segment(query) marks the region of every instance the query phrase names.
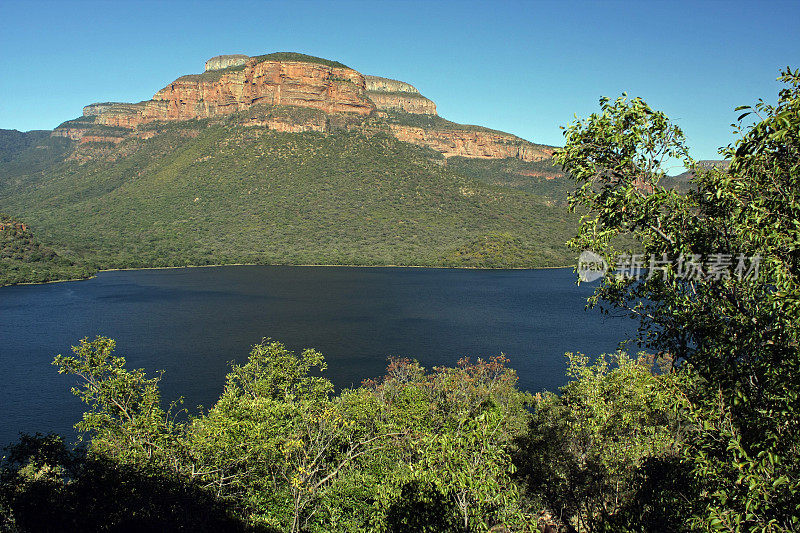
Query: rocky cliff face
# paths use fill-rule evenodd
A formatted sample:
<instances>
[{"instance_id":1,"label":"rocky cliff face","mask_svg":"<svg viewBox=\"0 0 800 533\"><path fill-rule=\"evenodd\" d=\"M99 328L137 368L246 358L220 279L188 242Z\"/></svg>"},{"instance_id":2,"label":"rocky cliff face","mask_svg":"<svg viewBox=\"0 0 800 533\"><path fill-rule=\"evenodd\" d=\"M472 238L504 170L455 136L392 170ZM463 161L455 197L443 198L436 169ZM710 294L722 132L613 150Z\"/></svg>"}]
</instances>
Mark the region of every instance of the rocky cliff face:
<instances>
[{"instance_id":1,"label":"rocky cliff face","mask_svg":"<svg viewBox=\"0 0 800 533\"><path fill-rule=\"evenodd\" d=\"M86 114L86 109L98 104L93 104L84 108L84 115L75 119L67 121L55 128L51 135L55 137L66 137L75 140L81 140L87 132L95 126L95 116L89 115Z\"/></svg>"},{"instance_id":2,"label":"rocky cliff face","mask_svg":"<svg viewBox=\"0 0 800 533\"><path fill-rule=\"evenodd\" d=\"M379 110L392 111L401 111L407 113L437 115L435 102L426 98L413 86L407 83L396 80L374 76L365 76L367 95Z\"/></svg>"},{"instance_id":3,"label":"rocky cliff face","mask_svg":"<svg viewBox=\"0 0 800 533\"><path fill-rule=\"evenodd\" d=\"M372 92L382 92L387 93L402 92L420 95L420 92L415 87L410 84L401 81L377 76L365 76L366 90Z\"/></svg>"},{"instance_id":4,"label":"rocky cliff face","mask_svg":"<svg viewBox=\"0 0 800 533\"><path fill-rule=\"evenodd\" d=\"M234 54L232 55L222 55L216 56L206 61L205 66L205 71L217 70L245 65L250 58L248 56L241 54Z\"/></svg>"},{"instance_id":5,"label":"rocky cliff face","mask_svg":"<svg viewBox=\"0 0 800 533\"><path fill-rule=\"evenodd\" d=\"M259 126L286 132L312 131L325 133L356 128L369 116L400 140L432 148L447 157L456 156L491 159L512 158L533 161L551 157L552 150L500 132L455 124L438 117L435 103L421 95L415 87L405 82L376 76L366 76L339 63L294 53L279 53L266 56L222 55L209 59L202 74L183 76L157 92L151 100L137 103L94 103L83 108L83 117L64 123L53 132L53 136L64 136L86 143L118 143L129 137L145 139L157 134L150 126L141 131L140 126L151 123L222 117L237 113L235 119L248 126ZM309 111L284 115L261 111L284 107ZM391 120L394 116L407 117L401 120ZM356 121L345 117L362 117Z\"/></svg>"},{"instance_id":6,"label":"rocky cliff face","mask_svg":"<svg viewBox=\"0 0 800 533\"><path fill-rule=\"evenodd\" d=\"M429 147L441 153L446 157L458 156L471 158L492 159L515 158L527 161L538 161L552 157L553 151L551 147L536 145L512 135L479 130L439 129L427 129L420 127L395 124L390 124L390 128L394 136L402 141Z\"/></svg>"},{"instance_id":7,"label":"rocky cliff face","mask_svg":"<svg viewBox=\"0 0 800 533\"><path fill-rule=\"evenodd\" d=\"M416 95L409 93L395 93L367 92L368 96L379 110L394 111L400 111L413 114L420 114L437 115L436 106L434 102L420 95Z\"/></svg>"},{"instance_id":8,"label":"rocky cliff face","mask_svg":"<svg viewBox=\"0 0 800 533\"><path fill-rule=\"evenodd\" d=\"M132 129L141 124L157 121L185 120L225 115L246 109L256 104L289 105L319 109L327 113L351 113L369 115L376 107L366 96L364 76L351 69L297 61L261 61L257 58L249 58L242 67L229 67L218 70L210 70L200 75L183 76L156 93L151 100L135 104L115 104L100 113L97 120L98 124ZM226 64L226 60L219 60L218 64Z\"/></svg>"},{"instance_id":9,"label":"rocky cliff face","mask_svg":"<svg viewBox=\"0 0 800 533\"><path fill-rule=\"evenodd\" d=\"M54 137L63 137L75 140L79 140L85 135L89 128L76 128L65 126L62 124L54 130L51 134Z\"/></svg>"},{"instance_id":10,"label":"rocky cliff face","mask_svg":"<svg viewBox=\"0 0 800 533\"><path fill-rule=\"evenodd\" d=\"M116 105L124 105L119 102L106 102L104 103L94 103L88 105L83 108L83 116L96 116L108 110L112 107Z\"/></svg>"}]
</instances>

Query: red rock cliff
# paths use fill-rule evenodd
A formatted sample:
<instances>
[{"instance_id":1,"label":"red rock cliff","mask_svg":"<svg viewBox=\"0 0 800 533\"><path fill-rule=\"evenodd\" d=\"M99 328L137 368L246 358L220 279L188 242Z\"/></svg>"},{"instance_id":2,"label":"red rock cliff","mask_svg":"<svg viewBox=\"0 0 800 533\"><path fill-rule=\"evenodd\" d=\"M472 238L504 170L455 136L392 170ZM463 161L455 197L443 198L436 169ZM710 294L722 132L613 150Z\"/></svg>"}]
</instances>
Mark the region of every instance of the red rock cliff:
<instances>
[{"instance_id":1,"label":"red rock cliff","mask_svg":"<svg viewBox=\"0 0 800 533\"><path fill-rule=\"evenodd\" d=\"M244 65L218 70L212 70L200 75L183 76L156 93L152 100L134 104L116 104L98 114L97 122L102 125L133 128L139 124L156 121L183 120L229 114L246 109L255 104L290 105L319 109L327 113L355 113L368 116L376 107L366 96L364 76L352 69L298 61L260 61L256 58L251 58Z\"/></svg>"},{"instance_id":2,"label":"red rock cliff","mask_svg":"<svg viewBox=\"0 0 800 533\"><path fill-rule=\"evenodd\" d=\"M456 156L491 159L512 158L533 161L551 157L553 150L502 132L452 123L438 116L435 103L421 95L415 87L405 82L376 76L366 76L339 63L294 53L277 53L253 58L242 55L217 56L205 62L205 73L181 77L156 93L151 100L134 104L113 102L92 104L84 108L82 117L66 122L54 130L53 134L72 138L85 143L118 143L129 137L150 138L158 132L137 130L138 125L160 121L177 121L222 116L240 112L241 124L288 132L311 131L329 133L334 129L358 128L362 117L375 114L379 123L385 118L389 131L400 140L432 148L447 157ZM304 113L280 113L281 106L296 106L307 108Z\"/></svg>"},{"instance_id":3,"label":"red rock cliff","mask_svg":"<svg viewBox=\"0 0 800 533\"><path fill-rule=\"evenodd\" d=\"M378 109L389 111L400 111L415 114L437 115L436 106L434 102L425 97L413 86L407 83L396 80L375 76L365 76L367 95L374 103Z\"/></svg>"},{"instance_id":4,"label":"red rock cliff","mask_svg":"<svg viewBox=\"0 0 800 533\"><path fill-rule=\"evenodd\" d=\"M512 135L484 130L456 129L432 129L396 124L390 124L390 129L394 136L402 141L429 147L441 153L446 157L459 156L470 158L495 159L510 158L517 158L526 161L534 161L546 159L552 157L553 152L552 148L534 144Z\"/></svg>"}]
</instances>

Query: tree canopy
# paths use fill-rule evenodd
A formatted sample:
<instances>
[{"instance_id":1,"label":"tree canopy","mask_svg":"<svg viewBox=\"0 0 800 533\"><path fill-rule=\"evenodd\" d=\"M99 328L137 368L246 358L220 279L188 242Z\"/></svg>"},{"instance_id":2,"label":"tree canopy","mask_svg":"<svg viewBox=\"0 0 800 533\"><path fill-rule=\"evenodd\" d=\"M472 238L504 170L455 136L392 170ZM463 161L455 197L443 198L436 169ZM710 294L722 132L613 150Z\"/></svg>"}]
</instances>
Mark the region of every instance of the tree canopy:
<instances>
[{"instance_id":1,"label":"tree canopy","mask_svg":"<svg viewBox=\"0 0 800 533\"><path fill-rule=\"evenodd\" d=\"M742 106L737 142L720 151L731 162L728 170L696 167L689 156L683 133L661 112L653 110L640 98L601 99L601 111L565 129L566 145L555 157L578 184L570 205L585 212L579 234L571 245L600 254L611 267L630 266L630 257L649 258L640 277L619 270L605 277L589 303L610 312L621 311L640 319L639 342L645 347L676 362L678 369L694 379L681 392L681 408L692 425L684 451L701 488L694 503L694 523L697 528L730 531L786 531L800 528L800 368L800 286L797 282L800 249L800 72L788 69L778 78L786 84L774 106L761 101L753 107ZM684 193L661 186L664 162L669 158L682 160L695 174L692 188ZM751 126L741 121L756 118Z\"/></svg>"}]
</instances>

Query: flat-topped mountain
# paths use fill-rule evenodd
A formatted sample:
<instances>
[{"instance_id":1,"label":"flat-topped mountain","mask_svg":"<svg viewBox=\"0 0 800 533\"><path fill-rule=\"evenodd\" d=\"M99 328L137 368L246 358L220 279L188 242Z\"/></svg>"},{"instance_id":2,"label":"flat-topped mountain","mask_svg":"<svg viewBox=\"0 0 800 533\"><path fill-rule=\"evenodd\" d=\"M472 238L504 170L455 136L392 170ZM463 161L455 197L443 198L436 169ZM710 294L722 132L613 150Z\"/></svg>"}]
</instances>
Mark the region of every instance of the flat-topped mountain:
<instances>
[{"instance_id":1,"label":"flat-topped mountain","mask_svg":"<svg viewBox=\"0 0 800 533\"><path fill-rule=\"evenodd\" d=\"M572 257L564 244L576 229L576 219L565 207L566 180L551 159L552 147L535 144L507 133L451 122L437 115L435 104L410 83L377 76L366 76L338 62L292 53L259 56L229 55L209 58L202 73L182 76L155 93L151 100L135 103L105 102L86 105L82 116L64 123L53 131L21 132L0 129L0 209L25 222L53 253L98 268L146 267L236 263L509 267L570 265Z\"/></svg>"},{"instance_id":2,"label":"flat-topped mountain","mask_svg":"<svg viewBox=\"0 0 800 533\"><path fill-rule=\"evenodd\" d=\"M93 103L84 108L82 117L64 123L55 130L54 134L86 142L118 142L129 136L152 136L156 130L150 128L143 132L142 127L153 123L218 118L245 111L249 112L245 124L257 124L281 131L307 131L330 132L343 125L351 129L360 125L373 128L382 126L402 141L429 147L449 157L454 156L494 159L513 157L528 161L543 160L553 155L551 147L536 145L510 134L473 126L460 125L438 118L435 104L409 83L376 76L365 76L341 63L302 54L284 52L251 57L240 54L217 56L206 61L204 73L182 76L155 93L151 100L135 103ZM280 117L259 112L276 106L305 108L323 112L319 114L284 114Z\"/></svg>"},{"instance_id":3,"label":"flat-topped mountain","mask_svg":"<svg viewBox=\"0 0 800 533\"><path fill-rule=\"evenodd\" d=\"M230 55L221 55L213 57L205 62L205 71L219 70L231 67L236 67L244 65L250 58L246 55L242 54L234 54Z\"/></svg>"}]
</instances>

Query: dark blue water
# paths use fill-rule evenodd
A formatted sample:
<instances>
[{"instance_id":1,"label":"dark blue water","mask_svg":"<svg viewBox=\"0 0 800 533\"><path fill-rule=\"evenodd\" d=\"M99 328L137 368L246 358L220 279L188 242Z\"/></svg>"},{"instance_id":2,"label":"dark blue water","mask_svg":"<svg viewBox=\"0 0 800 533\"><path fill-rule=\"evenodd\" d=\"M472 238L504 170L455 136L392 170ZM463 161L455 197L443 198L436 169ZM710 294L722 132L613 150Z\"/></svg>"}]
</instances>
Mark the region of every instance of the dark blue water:
<instances>
[{"instance_id":1,"label":"dark blue water","mask_svg":"<svg viewBox=\"0 0 800 533\"><path fill-rule=\"evenodd\" d=\"M565 383L565 351L581 351L591 356L613 351L632 326L628 320L603 317L597 311L584 311L585 300L595 284L576 286L570 269L498 271L422 269L235 266L230 267L106 272L86 281L0 288L0 445L14 440L19 432L56 431L74 438L73 424L79 420L83 405L68 391L75 378L59 375L50 363L57 353L67 354L80 338L100 334L117 339L117 354L127 357L129 367L142 367L149 371L165 370L161 391L167 401L183 395L187 406L212 405L221 392L230 361L244 362L251 346L267 336L281 341L294 350L313 346L327 356L329 376L339 388L359 384L362 379L382 375L388 355L418 358L424 366L453 365L461 356L484 357L505 353L518 373L521 387L531 391L553 390Z\"/></svg>"}]
</instances>

